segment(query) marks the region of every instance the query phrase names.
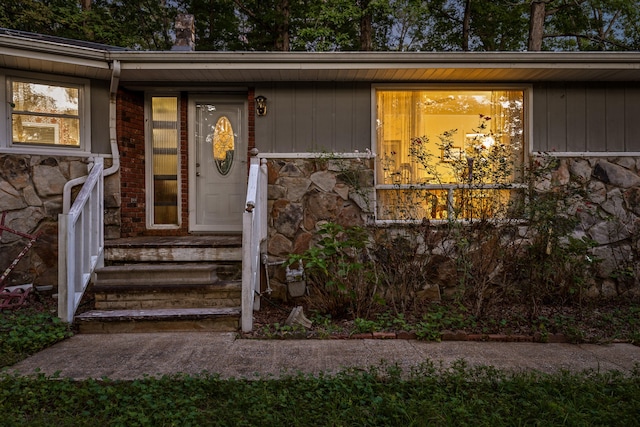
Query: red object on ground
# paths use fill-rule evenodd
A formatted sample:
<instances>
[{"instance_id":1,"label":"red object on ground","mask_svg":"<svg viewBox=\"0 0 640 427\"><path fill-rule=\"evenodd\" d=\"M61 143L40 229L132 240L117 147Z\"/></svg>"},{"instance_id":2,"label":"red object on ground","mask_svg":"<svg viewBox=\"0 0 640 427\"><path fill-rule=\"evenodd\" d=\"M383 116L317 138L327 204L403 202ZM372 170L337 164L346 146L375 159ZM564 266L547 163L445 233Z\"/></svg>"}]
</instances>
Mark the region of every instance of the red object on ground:
<instances>
[{"instance_id":1,"label":"red object on ground","mask_svg":"<svg viewBox=\"0 0 640 427\"><path fill-rule=\"evenodd\" d=\"M14 309L23 305L26 301L33 287L16 287L13 289L8 289L4 283L6 279L21 259L33 245L41 233L33 234L29 234L14 230L4 225L6 212L3 212L0 221L0 239L4 231L12 233L29 240L26 245L9 266L4 271L0 276L0 309Z\"/></svg>"}]
</instances>

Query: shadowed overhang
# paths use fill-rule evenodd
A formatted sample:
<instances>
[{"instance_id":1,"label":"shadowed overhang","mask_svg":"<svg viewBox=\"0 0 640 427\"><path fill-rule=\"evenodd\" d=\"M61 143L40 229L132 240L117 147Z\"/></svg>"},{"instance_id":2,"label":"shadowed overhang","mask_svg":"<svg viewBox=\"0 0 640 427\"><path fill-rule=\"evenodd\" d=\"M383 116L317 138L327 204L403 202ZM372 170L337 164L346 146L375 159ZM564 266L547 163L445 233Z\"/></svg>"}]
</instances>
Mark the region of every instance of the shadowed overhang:
<instances>
[{"instance_id":1,"label":"shadowed overhang","mask_svg":"<svg viewBox=\"0 0 640 427\"><path fill-rule=\"evenodd\" d=\"M121 61L120 83L124 85L157 85L172 84L182 86L216 84L248 84L261 82L310 81L391 82L523 82L559 81L640 81L640 52L330 52L324 53L272 52L130 51L96 45L45 40L0 33L0 67L106 80L111 77L110 63L115 60Z\"/></svg>"}]
</instances>

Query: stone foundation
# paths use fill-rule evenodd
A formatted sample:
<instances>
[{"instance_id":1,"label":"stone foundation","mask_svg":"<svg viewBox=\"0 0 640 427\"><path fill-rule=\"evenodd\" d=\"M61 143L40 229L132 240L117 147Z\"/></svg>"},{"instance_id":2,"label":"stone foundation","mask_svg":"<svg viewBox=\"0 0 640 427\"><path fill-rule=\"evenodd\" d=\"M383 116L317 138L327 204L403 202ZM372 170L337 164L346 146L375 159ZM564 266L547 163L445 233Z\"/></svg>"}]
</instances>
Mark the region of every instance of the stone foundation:
<instances>
[{"instance_id":1,"label":"stone foundation","mask_svg":"<svg viewBox=\"0 0 640 427\"><path fill-rule=\"evenodd\" d=\"M313 244L314 233L319 223L334 222L346 227L350 226L363 225L373 218L371 209L374 193L373 159L353 159L320 158L316 159L272 159L268 161L268 234L267 251L271 262L283 261L292 253L301 254ZM269 272L275 298L287 299L285 273L284 268L270 267Z\"/></svg>"},{"instance_id":2,"label":"stone foundation","mask_svg":"<svg viewBox=\"0 0 640 427\"><path fill-rule=\"evenodd\" d=\"M0 211L6 212L5 226L29 234L42 233L34 245L19 262L7 279L4 284L8 286L32 283L39 286L50 285L57 289L58 251L58 215L62 210L63 188L67 181L87 174L87 158L0 154ZM119 178L116 174L105 181L106 235L113 235L119 232ZM18 255L27 243L27 239L5 231L0 240L0 268L3 272ZM80 188L79 186L73 189L75 195Z\"/></svg>"},{"instance_id":3,"label":"stone foundation","mask_svg":"<svg viewBox=\"0 0 640 427\"><path fill-rule=\"evenodd\" d=\"M640 226L640 159L632 157L620 157L618 158L574 158L560 159L554 171L539 183L541 189L572 185L582 191L582 195L567 203L567 215L575 216L580 222L574 233L576 237L587 236L597 244L592 250L593 257L598 260L597 276L594 284L589 291L590 296L613 297L625 294L640 295L640 241L638 237Z\"/></svg>"},{"instance_id":4,"label":"stone foundation","mask_svg":"<svg viewBox=\"0 0 640 427\"><path fill-rule=\"evenodd\" d=\"M640 240L637 236L640 225L640 159L628 157L614 158L554 158L553 166L536 184L536 191L553 191L559 187L572 185L578 195L566 201L566 214L579 220L573 236L579 238L586 237L597 243L591 251L593 258L598 260L597 275L588 288L588 296L606 298L624 295L640 296ZM285 260L289 254L300 254L313 245L314 233L320 223L335 222L343 226L373 224L374 178L374 159L346 159L325 158L321 159L272 159L268 160L269 182L268 199L269 227L267 251L271 265L269 269L270 286L276 298L287 299L285 271L276 264ZM431 241L429 247L441 248L448 243ZM445 295L451 290L441 289Z\"/></svg>"}]
</instances>

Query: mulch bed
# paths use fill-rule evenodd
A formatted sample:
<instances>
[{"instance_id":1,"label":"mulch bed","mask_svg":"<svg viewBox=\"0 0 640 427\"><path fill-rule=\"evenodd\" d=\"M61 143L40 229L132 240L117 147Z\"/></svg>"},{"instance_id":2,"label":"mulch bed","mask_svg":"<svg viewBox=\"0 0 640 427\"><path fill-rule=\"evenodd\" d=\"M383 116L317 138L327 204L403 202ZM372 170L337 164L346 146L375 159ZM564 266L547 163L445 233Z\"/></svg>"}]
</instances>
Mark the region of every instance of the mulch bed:
<instances>
[{"instance_id":1,"label":"mulch bed","mask_svg":"<svg viewBox=\"0 0 640 427\"><path fill-rule=\"evenodd\" d=\"M438 339L444 341L469 341L601 343L624 342L640 344L640 303L622 300L581 306L540 306L535 317L531 318L529 307L505 304L493 306L479 319L451 306L464 327L459 329L442 328ZM268 339L417 339L416 331L408 330L384 330L363 333L359 331L352 319L344 318L329 319L325 316L318 317L303 300L285 303L273 302L263 298L261 310L254 312L254 327L252 333L240 334L243 338ZM306 317L314 321L311 328L307 329L300 326L290 327L285 326L289 314L297 305L302 305ZM424 320L423 315L434 308L433 304L421 306L404 317L411 326ZM445 311L449 308L442 303L438 303L439 312Z\"/></svg>"}]
</instances>

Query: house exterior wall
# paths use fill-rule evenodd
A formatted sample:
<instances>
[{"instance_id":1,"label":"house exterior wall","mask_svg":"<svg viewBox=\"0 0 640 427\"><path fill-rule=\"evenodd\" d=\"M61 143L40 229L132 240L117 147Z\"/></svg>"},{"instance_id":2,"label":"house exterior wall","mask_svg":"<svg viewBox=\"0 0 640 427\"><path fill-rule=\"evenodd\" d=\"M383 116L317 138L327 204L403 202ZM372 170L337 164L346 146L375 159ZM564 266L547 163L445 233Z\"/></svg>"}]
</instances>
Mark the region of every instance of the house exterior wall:
<instances>
[{"instance_id":1,"label":"house exterior wall","mask_svg":"<svg viewBox=\"0 0 640 427\"><path fill-rule=\"evenodd\" d=\"M144 117L144 93L119 90L117 98L117 132L120 157L121 199L121 212L120 235L111 237L125 237L134 236L144 231L145 227L145 209L146 205L145 190L145 140Z\"/></svg>"},{"instance_id":2,"label":"house exterior wall","mask_svg":"<svg viewBox=\"0 0 640 427\"><path fill-rule=\"evenodd\" d=\"M578 238L587 237L595 243L591 252L596 263L596 277L588 290L591 296L613 297L623 295L640 295L640 240L637 235L640 230L640 157L587 157L585 158L561 158L551 173L538 182L538 191L553 191L556 187L573 186L577 189L576 196L566 202L566 214L574 217L579 221L573 235Z\"/></svg>"},{"instance_id":3,"label":"house exterior wall","mask_svg":"<svg viewBox=\"0 0 640 427\"><path fill-rule=\"evenodd\" d=\"M6 213L5 226L23 233L31 234L42 233L34 245L18 263L3 285L12 286L32 283L39 286L50 285L57 287L57 276L58 234L57 219L62 210L62 198L63 188L67 181L87 174L87 158L0 154L0 209ZM3 272L18 255L28 242L26 238L4 231L0 240L0 268Z\"/></svg>"},{"instance_id":4,"label":"house exterior wall","mask_svg":"<svg viewBox=\"0 0 640 427\"><path fill-rule=\"evenodd\" d=\"M180 134L180 200L181 210L180 225L174 228L154 229L147 226L145 148L146 144L145 109L145 93L123 89L118 92L117 103L117 131L121 165L119 173L121 184L120 194L121 200L121 211L117 213L119 217L119 224L106 233L105 238L169 235L174 236L189 234L189 176L188 163L189 119L188 114L189 92L175 94L179 96ZM248 89L248 149L255 147L254 90Z\"/></svg>"},{"instance_id":5,"label":"house exterior wall","mask_svg":"<svg viewBox=\"0 0 640 427\"><path fill-rule=\"evenodd\" d=\"M566 215L575 219L578 224L572 234L576 239L589 238L595 246L589 251L595 267L595 274L584 286L584 295L594 298L609 298L621 296L640 296L640 238L640 157L588 158L539 158L543 163L554 159L553 166L534 183L537 192L553 192L572 185L574 197L566 201ZM292 254L300 254L312 246L318 226L326 222L334 222L343 226L372 226L375 193L373 177L374 159L341 159L335 156L315 159L268 159L268 238L266 249L269 260L269 284L275 298L287 299L285 269L278 264ZM423 249L426 256L439 257L438 265L455 265L453 258L447 260L446 256L455 257L455 251L447 252L446 248L457 248L456 242L448 241L449 235L438 231L447 225L434 223ZM459 281L443 267L443 272L434 272L433 283L425 283L425 290L437 285L443 294L453 294ZM534 236L524 223L518 226L519 234L507 237L522 247ZM383 227L401 232L406 226L388 224ZM514 229L507 226L509 234Z\"/></svg>"},{"instance_id":6,"label":"house exterior wall","mask_svg":"<svg viewBox=\"0 0 640 427\"><path fill-rule=\"evenodd\" d=\"M267 98L268 111L266 116L256 118L256 147L262 152L288 153L299 152L353 152L357 150L363 151L371 146L371 85L367 83L275 83L270 85L258 85L255 90L255 96L261 95Z\"/></svg>"},{"instance_id":7,"label":"house exterior wall","mask_svg":"<svg viewBox=\"0 0 640 427\"><path fill-rule=\"evenodd\" d=\"M373 159L317 158L319 159L272 159L268 161L268 212L269 232L268 253L276 257L285 257L292 253L300 253L309 248L309 244L318 222L325 221L334 222L346 227L368 223L372 219L373 195Z\"/></svg>"},{"instance_id":8,"label":"house exterior wall","mask_svg":"<svg viewBox=\"0 0 640 427\"><path fill-rule=\"evenodd\" d=\"M146 235L188 235L188 158L187 93L180 94L180 139L179 144L181 195L181 213L180 224L177 228L165 229L151 229L147 227L146 170L145 156L146 138L145 115L145 93L136 91L120 90L118 94L117 107L118 115L117 124L118 144L120 152L120 161L121 193L122 205L120 215L120 227L119 234L114 232L105 238L131 237Z\"/></svg>"},{"instance_id":9,"label":"house exterior wall","mask_svg":"<svg viewBox=\"0 0 640 427\"><path fill-rule=\"evenodd\" d=\"M267 96L268 115L256 118L257 148L262 152L288 153L299 152L346 152L363 151L371 146L371 85L366 83L279 83L270 85L261 85L256 88L256 95ZM640 152L640 92L640 83L538 83L533 86L532 136L531 151L556 152Z\"/></svg>"},{"instance_id":10,"label":"house exterior wall","mask_svg":"<svg viewBox=\"0 0 640 427\"><path fill-rule=\"evenodd\" d=\"M637 82L625 84L583 82L579 83L541 83L533 86L533 111L532 120L533 132L532 151L553 152L640 152L640 86Z\"/></svg>"},{"instance_id":11,"label":"house exterior wall","mask_svg":"<svg viewBox=\"0 0 640 427\"><path fill-rule=\"evenodd\" d=\"M110 102L109 83L105 81L91 80L91 129L92 153L111 155L111 150L109 138L109 106Z\"/></svg>"},{"instance_id":12,"label":"house exterior wall","mask_svg":"<svg viewBox=\"0 0 640 427\"><path fill-rule=\"evenodd\" d=\"M267 164L268 170L268 236L266 246L269 260L278 263L284 260L291 254L300 254L313 245L314 233L320 223L333 222L345 227L360 226L371 223L374 192L374 159L341 159L337 157L326 157L310 159L269 159ZM269 275L271 288L275 291L273 298L287 299L285 271L281 266L271 266Z\"/></svg>"}]
</instances>

